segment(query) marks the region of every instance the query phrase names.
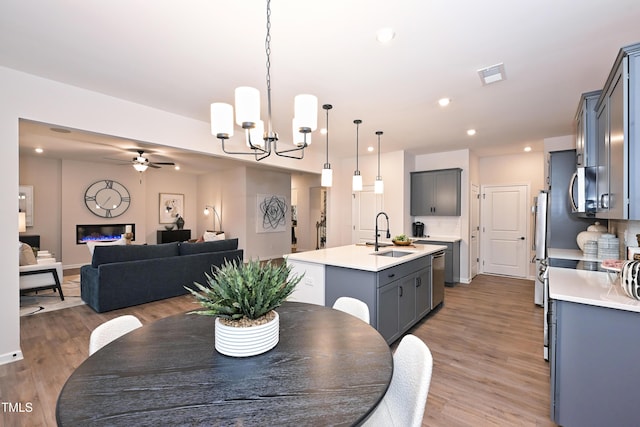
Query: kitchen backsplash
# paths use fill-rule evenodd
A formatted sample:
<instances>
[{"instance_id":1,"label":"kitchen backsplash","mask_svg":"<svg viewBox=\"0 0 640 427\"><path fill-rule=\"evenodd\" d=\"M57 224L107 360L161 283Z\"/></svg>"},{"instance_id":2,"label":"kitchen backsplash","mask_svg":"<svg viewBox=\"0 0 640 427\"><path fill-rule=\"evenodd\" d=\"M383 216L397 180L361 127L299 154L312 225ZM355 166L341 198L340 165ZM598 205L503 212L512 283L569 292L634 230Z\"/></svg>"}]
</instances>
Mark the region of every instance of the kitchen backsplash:
<instances>
[{"instance_id":1,"label":"kitchen backsplash","mask_svg":"<svg viewBox=\"0 0 640 427\"><path fill-rule=\"evenodd\" d=\"M640 233L640 221L610 220L608 231L618 237L620 242L620 258L625 260L627 247L639 247L636 235Z\"/></svg>"},{"instance_id":2,"label":"kitchen backsplash","mask_svg":"<svg viewBox=\"0 0 640 427\"><path fill-rule=\"evenodd\" d=\"M430 236L442 236L461 237L461 217L420 217L416 216L413 221L419 221L424 223L425 229L425 235Z\"/></svg>"}]
</instances>

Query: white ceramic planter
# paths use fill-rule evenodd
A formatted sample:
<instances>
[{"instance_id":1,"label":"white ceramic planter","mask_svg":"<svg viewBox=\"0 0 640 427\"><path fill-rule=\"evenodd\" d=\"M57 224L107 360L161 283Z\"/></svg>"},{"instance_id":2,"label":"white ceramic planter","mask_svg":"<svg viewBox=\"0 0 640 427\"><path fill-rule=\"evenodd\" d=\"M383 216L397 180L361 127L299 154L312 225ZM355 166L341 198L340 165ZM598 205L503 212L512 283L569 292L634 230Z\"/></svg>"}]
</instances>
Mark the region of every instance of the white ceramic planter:
<instances>
[{"instance_id":1,"label":"white ceramic planter","mask_svg":"<svg viewBox=\"0 0 640 427\"><path fill-rule=\"evenodd\" d=\"M215 349L220 353L228 356L237 357L246 357L261 354L273 348L279 342L279 315L275 311L275 318L269 322L261 325L241 328L239 327L228 326L221 323L218 317L215 321Z\"/></svg>"}]
</instances>

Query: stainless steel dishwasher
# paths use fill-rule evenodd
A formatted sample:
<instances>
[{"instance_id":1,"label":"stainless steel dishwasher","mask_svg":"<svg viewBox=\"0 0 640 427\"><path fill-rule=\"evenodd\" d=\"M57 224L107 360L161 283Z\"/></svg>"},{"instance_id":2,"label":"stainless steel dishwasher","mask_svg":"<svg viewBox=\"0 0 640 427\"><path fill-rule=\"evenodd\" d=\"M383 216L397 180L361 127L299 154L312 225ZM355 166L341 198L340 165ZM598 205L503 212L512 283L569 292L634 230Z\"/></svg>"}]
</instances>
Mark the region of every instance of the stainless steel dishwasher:
<instances>
[{"instance_id":1,"label":"stainless steel dishwasher","mask_svg":"<svg viewBox=\"0 0 640 427\"><path fill-rule=\"evenodd\" d=\"M431 309L435 308L439 304L443 302L445 289L445 255L444 250L431 255L432 267L432 282Z\"/></svg>"}]
</instances>

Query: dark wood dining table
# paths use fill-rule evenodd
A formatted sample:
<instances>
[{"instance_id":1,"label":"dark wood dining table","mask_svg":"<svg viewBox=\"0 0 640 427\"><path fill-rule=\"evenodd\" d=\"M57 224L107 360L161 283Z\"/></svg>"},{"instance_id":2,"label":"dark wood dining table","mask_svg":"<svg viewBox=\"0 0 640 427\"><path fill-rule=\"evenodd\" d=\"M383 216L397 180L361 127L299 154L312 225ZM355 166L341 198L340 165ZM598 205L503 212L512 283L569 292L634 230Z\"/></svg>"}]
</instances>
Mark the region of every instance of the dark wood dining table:
<instances>
[{"instance_id":1,"label":"dark wood dining table","mask_svg":"<svg viewBox=\"0 0 640 427\"><path fill-rule=\"evenodd\" d=\"M77 368L64 385L57 402L56 419L60 426L136 426L195 425L218 426L358 425L366 419L384 395L389 385L393 369L392 354L384 339L375 329L355 317L337 310L317 305L293 302L286 302L277 309L280 317L280 341L273 349L260 355L243 358L228 357L217 352L214 347L214 317L184 314L168 317L144 326L114 341L92 355Z\"/></svg>"}]
</instances>

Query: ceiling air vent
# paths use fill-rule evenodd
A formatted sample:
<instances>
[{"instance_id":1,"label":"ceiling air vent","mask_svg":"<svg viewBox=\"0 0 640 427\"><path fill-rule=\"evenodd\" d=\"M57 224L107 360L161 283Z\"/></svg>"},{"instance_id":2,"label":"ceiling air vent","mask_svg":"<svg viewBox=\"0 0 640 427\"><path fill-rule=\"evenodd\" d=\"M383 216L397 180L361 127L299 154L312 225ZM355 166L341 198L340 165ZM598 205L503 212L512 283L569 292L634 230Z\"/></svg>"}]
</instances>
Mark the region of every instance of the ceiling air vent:
<instances>
[{"instance_id":1,"label":"ceiling air vent","mask_svg":"<svg viewBox=\"0 0 640 427\"><path fill-rule=\"evenodd\" d=\"M504 80L506 79L505 69L503 62L495 65L478 70L478 73L481 79L483 85L486 85Z\"/></svg>"}]
</instances>

